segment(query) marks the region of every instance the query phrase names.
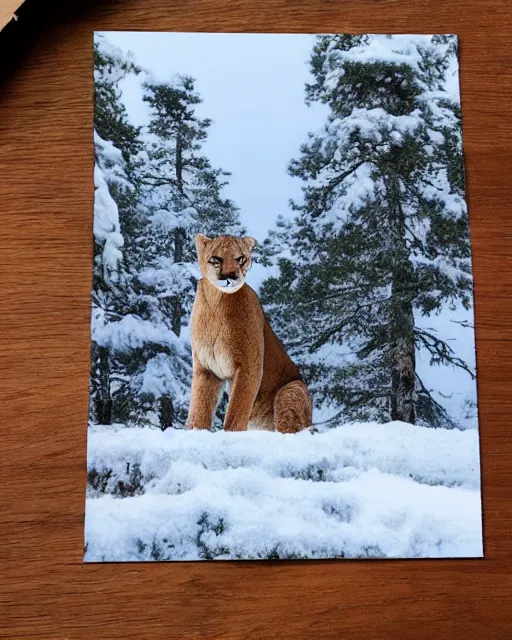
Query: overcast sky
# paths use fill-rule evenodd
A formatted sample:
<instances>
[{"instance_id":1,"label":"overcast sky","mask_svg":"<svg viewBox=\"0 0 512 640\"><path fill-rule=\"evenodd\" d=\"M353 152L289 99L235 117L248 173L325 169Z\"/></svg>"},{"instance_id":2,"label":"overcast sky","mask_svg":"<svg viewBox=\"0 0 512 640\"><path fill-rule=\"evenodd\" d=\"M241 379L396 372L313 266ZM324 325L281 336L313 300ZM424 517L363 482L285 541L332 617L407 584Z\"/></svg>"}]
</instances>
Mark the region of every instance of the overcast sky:
<instances>
[{"instance_id":1,"label":"overcast sky","mask_svg":"<svg viewBox=\"0 0 512 640\"><path fill-rule=\"evenodd\" d=\"M148 70L159 80L169 80L176 74L191 75L196 81L196 88L205 102L196 110L200 116L211 118L213 122L203 149L213 166L233 172L224 194L233 200L240 209L241 217L250 234L262 241L278 214L289 215L289 198L300 198L301 181L287 175L287 166L291 159L298 156L301 143L305 142L308 131L318 130L326 120L327 107L316 104L308 108L304 102L304 84L312 80L309 70L309 59L314 42L313 35L168 33L142 32L109 32L103 34L110 42L125 51L132 51L138 64ZM135 124L146 124L148 120L148 104L143 102L138 80L133 79L122 83L123 96L131 119Z\"/></svg>"}]
</instances>

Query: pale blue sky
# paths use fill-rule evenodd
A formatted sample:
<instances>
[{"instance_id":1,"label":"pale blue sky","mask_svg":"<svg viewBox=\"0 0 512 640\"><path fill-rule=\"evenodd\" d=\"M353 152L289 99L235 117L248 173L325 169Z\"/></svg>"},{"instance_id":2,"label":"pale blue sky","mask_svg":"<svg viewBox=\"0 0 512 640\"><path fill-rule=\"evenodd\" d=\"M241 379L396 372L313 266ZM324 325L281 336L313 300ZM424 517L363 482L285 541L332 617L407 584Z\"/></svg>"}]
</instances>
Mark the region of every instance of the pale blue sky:
<instances>
[{"instance_id":1,"label":"pale blue sky","mask_svg":"<svg viewBox=\"0 0 512 640\"><path fill-rule=\"evenodd\" d=\"M171 79L175 74L186 74L196 79L196 88L205 102L196 109L199 115L214 120L203 149L214 165L232 172L225 194L239 206L243 223L257 240L263 240L278 214L289 215L289 198L300 198L301 181L287 175L286 168L291 159L298 156L301 143L305 142L308 131L318 130L326 121L327 107L317 104L307 107L304 102L304 84L312 80L308 62L314 42L313 35L172 33L152 32L109 32L104 34L110 42L125 51L132 51L138 64L148 70L159 80ZM147 124L148 106L142 100L138 80L124 81L121 86L130 117L135 124Z\"/></svg>"}]
</instances>

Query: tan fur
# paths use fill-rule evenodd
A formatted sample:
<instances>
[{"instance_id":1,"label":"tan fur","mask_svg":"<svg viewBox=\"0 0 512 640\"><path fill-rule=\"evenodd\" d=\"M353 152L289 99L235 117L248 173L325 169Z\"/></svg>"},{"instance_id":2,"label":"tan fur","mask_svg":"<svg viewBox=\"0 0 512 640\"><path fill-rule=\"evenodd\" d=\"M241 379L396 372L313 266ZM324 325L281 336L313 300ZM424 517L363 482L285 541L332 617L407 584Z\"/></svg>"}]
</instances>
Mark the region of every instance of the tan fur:
<instances>
[{"instance_id":1,"label":"tan fur","mask_svg":"<svg viewBox=\"0 0 512 640\"><path fill-rule=\"evenodd\" d=\"M199 234L196 241L200 269L204 277L199 281L191 319L191 338L193 357L193 377L190 409L187 423L189 428L210 429L222 385L227 380L230 384L230 399L223 427L228 431L241 431L253 428L272 430L276 429L284 433L293 433L311 425L312 404L311 398L296 366L289 357L267 321L256 293L244 281L251 264L251 251L255 243L251 237L237 238L228 235L212 239Z\"/></svg>"}]
</instances>

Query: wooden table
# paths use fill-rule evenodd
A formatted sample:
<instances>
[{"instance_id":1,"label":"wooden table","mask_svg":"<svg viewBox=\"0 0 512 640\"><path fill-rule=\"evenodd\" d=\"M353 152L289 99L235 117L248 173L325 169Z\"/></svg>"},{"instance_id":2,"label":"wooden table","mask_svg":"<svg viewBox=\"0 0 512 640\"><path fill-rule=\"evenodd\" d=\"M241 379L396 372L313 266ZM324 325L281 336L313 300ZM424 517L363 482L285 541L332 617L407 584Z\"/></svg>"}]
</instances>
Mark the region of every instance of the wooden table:
<instances>
[{"instance_id":1,"label":"wooden table","mask_svg":"<svg viewBox=\"0 0 512 640\"><path fill-rule=\"evenodd\" d=\"M0 530L2 566L0 580L0 638L104 639L121 638L275 639L422 638L512 638L512 457L512 418L511 414L512 336L512 15L509 0L231 0L127 0L123 2L81 2L73 8L56 8L37 42L2 84L0 96L1 344ZM336 31L456 33L460 34L463 119L474 262L485 529L485 560L210 563L82 565L92 237L92 31L96 29L332 32Z\"/></svg>"}]
</instances>

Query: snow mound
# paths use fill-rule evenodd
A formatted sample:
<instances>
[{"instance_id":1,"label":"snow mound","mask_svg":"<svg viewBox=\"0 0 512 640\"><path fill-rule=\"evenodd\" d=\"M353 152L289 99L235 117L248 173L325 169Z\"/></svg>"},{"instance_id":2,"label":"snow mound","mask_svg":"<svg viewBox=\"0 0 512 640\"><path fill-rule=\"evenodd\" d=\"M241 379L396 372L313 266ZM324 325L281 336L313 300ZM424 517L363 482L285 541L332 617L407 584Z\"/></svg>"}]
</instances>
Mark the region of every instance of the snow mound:
<instances>
[{"instance_id":1,"label":"snow mound","mask_svg":"<svg viewBox=\"0 0 512 640\"><path fill-rule=\"evenodd\" d=\"M90 428L88 443L88 492L86 516L86 561L236 559L399 557L465 557L482 555L478 431L435 430L399 423L381 424L349 424L322 433L289 435L270 432L219 433L127 428L122 425Z\"/></svg>"}]
</instances>

